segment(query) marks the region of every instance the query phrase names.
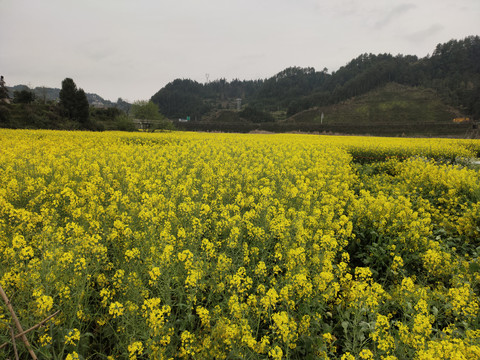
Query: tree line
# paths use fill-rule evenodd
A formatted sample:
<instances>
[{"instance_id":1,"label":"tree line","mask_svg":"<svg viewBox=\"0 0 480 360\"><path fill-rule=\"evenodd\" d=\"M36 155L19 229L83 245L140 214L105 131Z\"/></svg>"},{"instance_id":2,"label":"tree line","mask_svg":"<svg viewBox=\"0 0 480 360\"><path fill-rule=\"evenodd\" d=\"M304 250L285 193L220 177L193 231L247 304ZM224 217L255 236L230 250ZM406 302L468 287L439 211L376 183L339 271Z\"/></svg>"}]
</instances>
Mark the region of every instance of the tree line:
<instances>
[{"instance_id":1,"label":"tree line","mask_svg":"<svg viewBox=\"0 0 480 360\"><path fill-rule=\"evenodd\" d=\"M37 99L36 93L26 87L19 90L13 90L13 98L6 87L3 75L0 82L0 127L15 128L37 128L79 130L92 130L96 131L111 130L133 131L137 129L133 119L147 120L155 120L155 129L172 129L172 124L164 119L158 110L158 106L149 101L136 101L132 105L119 98L115 107L99 107L90 106L87 95L83 89L78 88L72 78L65 78L61 84L61 88L58 93L58 101Z\"/></svg>"}]
</instances>

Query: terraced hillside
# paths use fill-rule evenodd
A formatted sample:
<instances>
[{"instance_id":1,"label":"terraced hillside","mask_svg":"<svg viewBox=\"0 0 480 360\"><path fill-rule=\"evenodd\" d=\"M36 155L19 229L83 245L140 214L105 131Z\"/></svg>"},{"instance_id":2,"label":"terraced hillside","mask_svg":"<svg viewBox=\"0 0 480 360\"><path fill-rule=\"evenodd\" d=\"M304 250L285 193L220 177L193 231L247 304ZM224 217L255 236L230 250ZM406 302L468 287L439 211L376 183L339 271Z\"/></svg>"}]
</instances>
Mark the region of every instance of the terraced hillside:
<instances>
[{"instance_id":1,"label":"terraced hillside","mask_svg":"<svg viewBox=\"0 0 480 360\"><path fill-rule=\"evenodd\" d=\"M322 123L327 125L338 124L347 124L364 125L371 124L381 125L441 124L451 124L453 118L459 116L458 111L444 104L433 90L417 87L412 87L394 83L390 83L384 86L361 96L355 97L341 103L307 110L290 117L286 122L303 123ZM322 112L324 114L323 123L321 117Z\"/></svg>"}]
</instances>

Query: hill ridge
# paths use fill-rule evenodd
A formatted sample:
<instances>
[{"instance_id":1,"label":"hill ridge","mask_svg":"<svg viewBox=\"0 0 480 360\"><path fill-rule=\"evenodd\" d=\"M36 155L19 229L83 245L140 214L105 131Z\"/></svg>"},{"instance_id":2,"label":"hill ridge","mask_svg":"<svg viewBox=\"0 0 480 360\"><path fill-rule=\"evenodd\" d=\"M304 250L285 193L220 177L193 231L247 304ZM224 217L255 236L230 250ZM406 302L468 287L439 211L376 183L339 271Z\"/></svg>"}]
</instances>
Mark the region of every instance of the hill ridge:
<instances>
[{"instance_id":1,"label":"hill ridge","mask_svg":"<svg viewBox=\"0 0 480 360\"><path fill-rule=\"evenodd\" d=\"M233 80L229 82L224 79L220 79L202 84L189 79L176 79L166 85L151 97L151 101L157 104L164 115L170 118L184 118L188 116L199 119L221 109L236 110L240 99L242 108L248 106L264 112L284 112L287 117L314 107L331 105L365 93L392 82L410 86L420 86L433 89L443 102L455 108L463 114L480 119L480 36L469 36L461 40L451 40L446 43L437 45L432 55L421 58L412 55L370 54L362 54L330 74L325 70L317 71L313 68L290 67L269 78L262 80Z\"/></svg>"}]
</instances>

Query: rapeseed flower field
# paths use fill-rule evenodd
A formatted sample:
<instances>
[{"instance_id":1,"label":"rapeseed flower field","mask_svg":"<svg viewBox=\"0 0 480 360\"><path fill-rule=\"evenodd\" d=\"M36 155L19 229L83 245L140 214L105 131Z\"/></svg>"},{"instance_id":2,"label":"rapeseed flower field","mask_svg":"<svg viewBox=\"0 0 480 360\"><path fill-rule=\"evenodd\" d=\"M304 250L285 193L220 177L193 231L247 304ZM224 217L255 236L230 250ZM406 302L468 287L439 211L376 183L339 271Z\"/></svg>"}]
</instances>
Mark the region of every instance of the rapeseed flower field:
<instances>
[{"instance_id":1,"label":"rapeseed flower field","mask_svg":"<svg viewBox=\"0 0 480 360\"><path fill-rule=\"evenodd\" d=\"M480 173L468 160L479 156L480 140L398 139L301 135L261 135L178 133L135 134L0 130L0 284L8 295L24 328L29 328L59 309L60 313L42 327L26 335L37 355L43 359L377 359L480 359ZM0 304L0 344L10 342L0 350L0 358L13 358L10 334L11 318L5 303ZM28 350L18 342L20 356L28 358Z\"/></svg>"}]
</instances>

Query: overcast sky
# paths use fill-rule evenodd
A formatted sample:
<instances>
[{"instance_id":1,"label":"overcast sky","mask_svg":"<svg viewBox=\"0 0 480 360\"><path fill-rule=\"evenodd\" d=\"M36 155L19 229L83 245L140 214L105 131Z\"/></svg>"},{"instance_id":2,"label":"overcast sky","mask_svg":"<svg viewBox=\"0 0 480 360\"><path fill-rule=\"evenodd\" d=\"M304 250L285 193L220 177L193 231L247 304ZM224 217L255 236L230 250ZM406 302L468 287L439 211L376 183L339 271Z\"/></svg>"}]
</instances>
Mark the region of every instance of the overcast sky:
<instances>
[{"instance_id":1,"label":"overcast sky","mask_svg":"<svg viewBox=\"0 0 480 360\"><path fill-rule=\"evenodd\" d=\"M188 78L201 82L222 78L246 80L267 78L290 66L313 67L318 70L334 71L362 53L383 53L416 55L422 57L432 53L438 43L480 34L480 0L418 0L414 1L382 0L135 0L0 0L0 71L9 86L20 84L60 88L63 78L71 77L79 87L113 101L120 97L130 101L148 99L169 82L177 78Z\"/></svg>"}]
</instances>

